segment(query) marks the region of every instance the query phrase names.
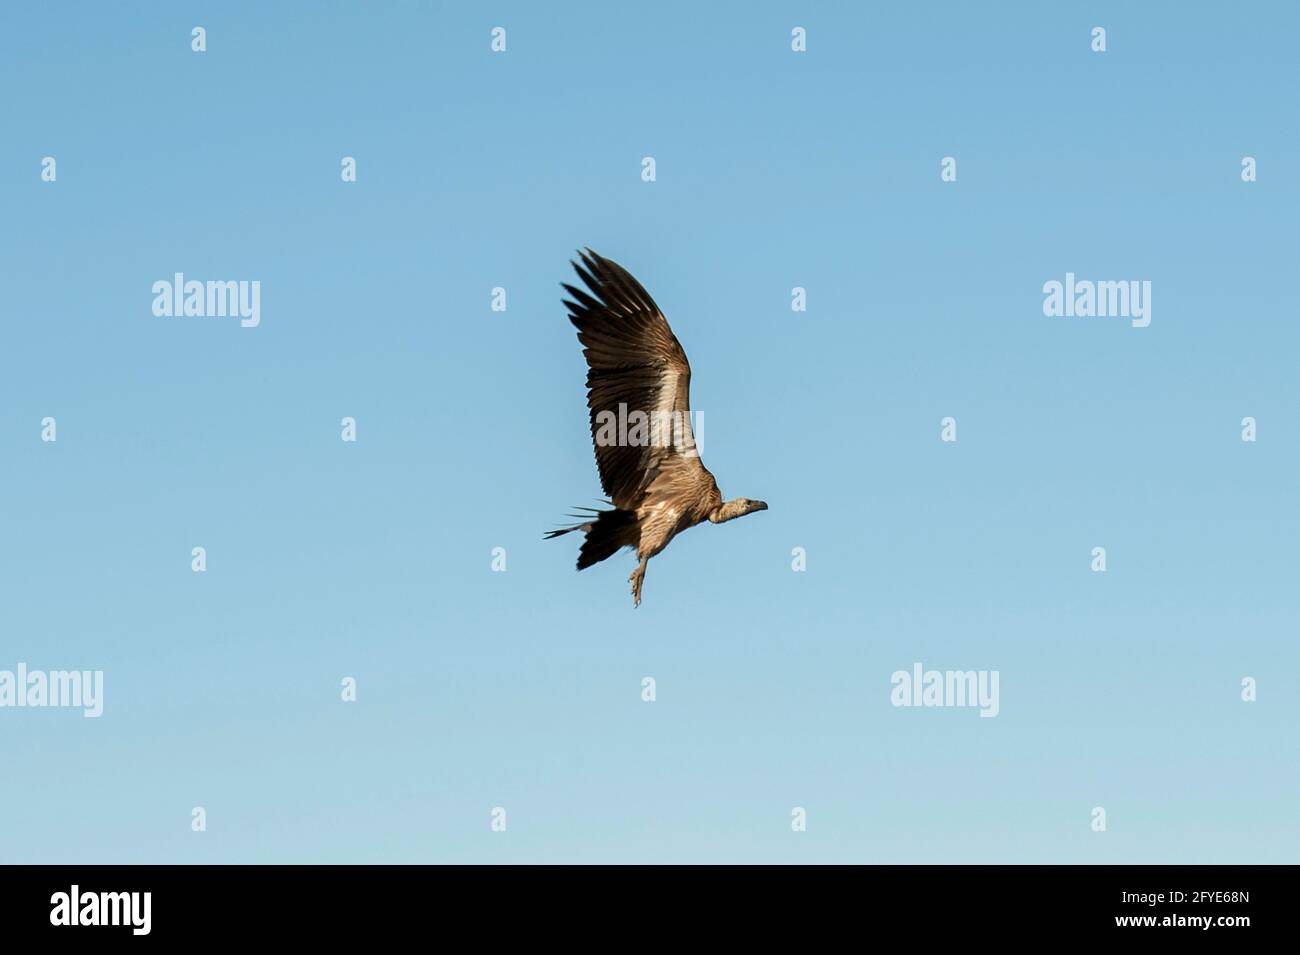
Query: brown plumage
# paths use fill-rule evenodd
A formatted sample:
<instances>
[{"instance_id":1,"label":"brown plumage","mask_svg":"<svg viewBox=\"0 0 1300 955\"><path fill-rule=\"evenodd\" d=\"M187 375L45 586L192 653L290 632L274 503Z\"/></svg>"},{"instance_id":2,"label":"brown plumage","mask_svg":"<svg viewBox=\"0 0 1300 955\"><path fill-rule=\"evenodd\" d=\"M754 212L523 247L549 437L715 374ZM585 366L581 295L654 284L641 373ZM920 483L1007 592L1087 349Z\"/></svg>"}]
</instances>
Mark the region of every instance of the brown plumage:
<instances>
[{"instance_id":1,"label":"brown plumage","mask_svg":"<svg viewBox=\"0 0 1300 955\"><path fill-rule=\"evenodd\" d=\"M577 564L579 571L607 558L624 547L635 547L640 562L630 578L634 605L639 605L648 560L662 551L676 534L705 520L718 524L768 507L764 502L741 498L724 502L713 477L700 460L691 426L689 402L690 367L685 353L654 300L626 270L588 249L580 253L581 263L571 263L587 290L566 284L567 305L588 365L587 387L593 445L603 488L614 509L589 512L582 523L547 533L547 539L578 530L586 533Z\"/></svg>"}]
</instances>

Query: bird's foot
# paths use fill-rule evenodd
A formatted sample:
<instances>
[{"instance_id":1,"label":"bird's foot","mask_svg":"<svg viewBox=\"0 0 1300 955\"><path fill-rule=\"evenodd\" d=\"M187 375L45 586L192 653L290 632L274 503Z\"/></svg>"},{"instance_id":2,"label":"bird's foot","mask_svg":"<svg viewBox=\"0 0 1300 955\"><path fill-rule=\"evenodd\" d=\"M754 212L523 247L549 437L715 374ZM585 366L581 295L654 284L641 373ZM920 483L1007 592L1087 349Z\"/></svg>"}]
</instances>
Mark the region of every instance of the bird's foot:
<instances>
[{"instance_id":1,"label":"bird's foot","mask_svg":"<svg viewBox=\"0 0 1300 955\"><path fill-rule=\"evenodd\" d=\"M632 586L631 590L634 601L634 607L640 606L641 598L641 593L644 576L644 570L639 568L630 575L629 580Z\"/></svg>"}]
</instances>

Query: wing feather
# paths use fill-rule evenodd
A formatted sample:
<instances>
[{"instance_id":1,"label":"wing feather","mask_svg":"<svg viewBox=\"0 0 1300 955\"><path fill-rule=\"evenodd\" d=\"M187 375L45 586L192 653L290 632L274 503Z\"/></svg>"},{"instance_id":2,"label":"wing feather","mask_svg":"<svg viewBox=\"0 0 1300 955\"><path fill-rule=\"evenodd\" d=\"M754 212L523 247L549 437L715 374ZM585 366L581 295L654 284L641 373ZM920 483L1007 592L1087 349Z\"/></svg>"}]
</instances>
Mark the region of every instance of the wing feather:
<instances>
[{"instance_id":1,"label":"wing feather","mask_svg":"<svg viewBox=\"0 0 1300 955\"><path fill-rule=\"evenodd\" d=\"M672 471L672 484L684 494L717 495L716 483L699 459L690 425L689 389L691 372L687 356L658 306L637 280L619 265L586 249L572 265L586 288L565 284L570 321L576 327L588 366L587 387L593 446L604 491L619 509L634 510L645 496L648 487L662 471ZM609 414L616 423L636 411L659 414L661 422L676 423L678 430L667 439L637 444L602 440L602 426L607 437Z\"/></svg>"}]
</instances>

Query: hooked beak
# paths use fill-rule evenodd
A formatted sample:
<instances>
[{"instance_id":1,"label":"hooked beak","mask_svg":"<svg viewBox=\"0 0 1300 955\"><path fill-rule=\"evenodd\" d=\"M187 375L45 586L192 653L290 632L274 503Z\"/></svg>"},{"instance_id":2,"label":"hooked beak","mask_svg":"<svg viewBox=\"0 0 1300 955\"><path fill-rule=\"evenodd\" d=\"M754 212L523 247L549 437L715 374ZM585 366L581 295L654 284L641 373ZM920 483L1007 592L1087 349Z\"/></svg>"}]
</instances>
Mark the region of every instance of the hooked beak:
<instances>
[{"instance_id":1,"label":"hooked beak","mask_svg":"<svg viewBox=\"0 0 1300 955\"><path fill-rule=\"evenodd\" d=\"M767 510L768 508L768 503L761 501L752 501L752 510L756 511Z\"/></svg>"}]
</instances>

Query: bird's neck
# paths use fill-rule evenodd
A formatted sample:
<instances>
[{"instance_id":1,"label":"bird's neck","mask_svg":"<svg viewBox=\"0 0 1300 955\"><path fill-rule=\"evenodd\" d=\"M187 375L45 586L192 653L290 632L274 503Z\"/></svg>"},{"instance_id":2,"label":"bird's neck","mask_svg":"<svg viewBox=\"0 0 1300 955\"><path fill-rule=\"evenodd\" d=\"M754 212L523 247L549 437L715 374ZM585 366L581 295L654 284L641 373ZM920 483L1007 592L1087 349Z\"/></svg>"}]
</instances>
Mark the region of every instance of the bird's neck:
<instances>
[{"instance_id":1,"label":"bird's neck","mask_svg":"<svg viewBox=\"0 0 1300 955\"><path fill-rule=\"evenodd\" d=\"M723 523L748 513L740 501L726 501L709 513L709 520L715 524Z\"/></svg>"}]
</instances>

